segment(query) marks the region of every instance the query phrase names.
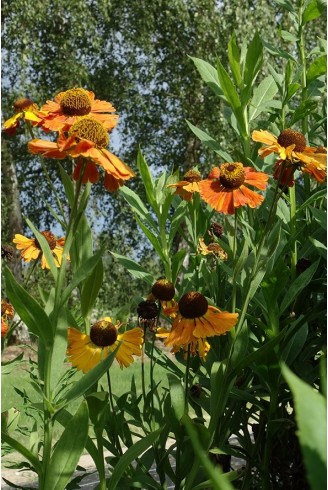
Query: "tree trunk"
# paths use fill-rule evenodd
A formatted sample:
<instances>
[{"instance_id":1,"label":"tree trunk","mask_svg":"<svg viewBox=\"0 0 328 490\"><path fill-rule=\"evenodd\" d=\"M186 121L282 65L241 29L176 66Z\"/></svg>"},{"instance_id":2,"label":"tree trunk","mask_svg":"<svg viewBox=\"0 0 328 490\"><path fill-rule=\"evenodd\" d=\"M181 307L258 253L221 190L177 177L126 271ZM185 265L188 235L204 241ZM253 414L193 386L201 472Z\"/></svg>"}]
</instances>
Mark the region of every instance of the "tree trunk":
<instances>
[{"instance_id":1,"label":"tree trunk","mask_svg":"<svg viewBox=\"0 0 328 490\"><path fill-rule=\"evenodd\" d=\"M6 245L13 246L12 241L15 234L18 233L22 234L23 230L21 209L19 197L19 190L15 165L8 142L3 138L1 151L2 157L2 241L2 245ZM13 260L6 260L6 263L13 273L18 282L22 282L22 264L19 256L19 252L13 248ZM29 341L30 337L27 328L24 324L20 323L13 333L11 338L9 339L9 343L23 343ZM5 290L3 294L5 297Z\"/></svg>"}]
</instances>

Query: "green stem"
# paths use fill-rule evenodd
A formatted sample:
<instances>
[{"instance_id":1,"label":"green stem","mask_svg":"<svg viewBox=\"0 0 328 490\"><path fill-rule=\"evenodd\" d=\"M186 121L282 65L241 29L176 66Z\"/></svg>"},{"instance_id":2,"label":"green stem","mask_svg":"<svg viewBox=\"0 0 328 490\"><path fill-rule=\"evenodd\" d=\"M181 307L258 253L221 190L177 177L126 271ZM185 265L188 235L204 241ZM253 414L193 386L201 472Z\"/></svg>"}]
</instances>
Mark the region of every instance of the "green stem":
<instances>
[{"instance_id":1,"label":"green stem","mask_svg":"<svg viewBox=\"0 0 328 490\"><path fill-rule=\"evenodd\" d=\"M292 278L296 277L295 276L296 270L297 256L298 256L296 236L296 195L295 186L289 188L290 208L290 235L294 242L292 251L291 256L291 270Z\"/></svg>"},{"instance_id":2,"label":"green stem","mask_svg":"<svg viewBox=\"0 0 328 490\"><path fill-rule=\"evenodd\" d=\"M298 39L297 44L300 62L302 69L301 81L302 89L302 102L306 101L307 95L307 76L306 55L305 50L304 31L304 27L302 18L303 14L304 0L299 0L298 25ZM305 136L308 132L308 117L307 115L302 118L302 131Z\"/></svg>"},{"instance_id":3,"label":"green stem","mask_svg":"<svg viewBox=\"0 0 328 490\"><path fill-rule=\"evenodd\" d=\"M271 420L273 420L275 417L278 401L278 392L276 388L271 391L269 414L268 417L267 430L267 434L264 451L262 471L262 490L271 490L272 487L270 483L270 470L269 472L270 464L270 460L272 449L272 445L273 439L272 435L269 431L268 426Z\"/></svg>"},{"instance_id":4,"label":"green stem","mask_svg":"<svg viewBox=\"0 0 328 490\"><path fill-rule=\"evenodd\" d=\"M236 276L235 271L236 261L237 241L238 219L238 213L237 209L235 209L234 220L234 227L233 248L233 254L232 261L233 267L232 288L232 311L230 312L234 313L235 312L236 304Z\"/></svg>"},{"instance_id":5,"label":"green stem","mask_svg":"<svg viewBox=\"0 0 328 490\"><path fill-rule=\"evenodd\" d=\"M24 280L23 287L26 289L27 284L30 278L36 267L36 266L39 261L39 260L40 255L34 262L32 266L29 271L28 271Z\"/></svg>"},{"instance_id":6,"label":"green stem","mask_svg":"<svg viewBox=\"0 0 328 490\"><path fill-rule=\"evenodd\" d=\"M111 409L113 418L115 415L115 408L112 390L111 380L109 370L106 371L108 387L110 404ZM119 437L115 429L113 436L115 440L115 446L120 454L122 456L123 452L120 442Z\"/></svg>"},{"instance_id":7,"label":"green stem","mask_svg":"<svg viewBox=\"0 0 328 490\"><path fill-rule=\"evenodd\" d=\"M191 350L190 343L188 344L187 357L186 363L185 378L185 413L188 413L188 407L189 387L189 372L190 364Z\"/></svg>"},{"instance_id":8,"label":"green stem","mask_svg":"<svg viewBox=\"0 0 328 490\"><path fill-rule=\"evenodd\" d=\"M97 429L95 430L97 442L98 456L98 463L97 467L99 476L99 481L100 479L99 485L97 488L100 490L106 490L106 480L105 473L104 456L103 445L102 430Z\"/></svg>"}]
</instances>

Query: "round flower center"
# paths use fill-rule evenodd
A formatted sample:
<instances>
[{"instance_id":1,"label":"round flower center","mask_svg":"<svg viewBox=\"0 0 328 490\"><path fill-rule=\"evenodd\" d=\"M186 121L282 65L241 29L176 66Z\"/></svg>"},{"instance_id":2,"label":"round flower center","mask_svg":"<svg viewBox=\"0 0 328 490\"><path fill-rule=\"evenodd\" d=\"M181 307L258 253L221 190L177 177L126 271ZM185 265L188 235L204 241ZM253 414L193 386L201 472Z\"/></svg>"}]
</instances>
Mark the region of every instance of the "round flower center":
<instances>
[{"instance_id":1,"label":"round flower center","mask_svg":"<svg viewBox=\"0 0 328 490\"><path fill-rule=\"evenodd\" d=\"M40 233L44 236L48 243L51 250L53 250L56 246L56 238L52 233L47 231L44 231ZM40 244L36 238L35 239L35 247L41 250L41 248Z\"/></svg>"},{"instance_id":2,"label":"round flower center","mask_svg":"<svg viewBox=\"0 0 328 490\"><path fill-rule=\"evenodd\" d=\"M95 144L97 148L103 148L107 146L109 142L109 137L107 132L105 128L102 124L91 117L82 118L73 124L69 131L70 136L74 134L76 137L90 141L91 141Z\"/></svg>"},{"instance_id":3,"label":"round flower center","mask_svg":"<svg viewBox=\"0 0 328 490\"><path fill-rule=\"evenodd\" d=\"M189 183L198 182L202 180L201 173L194 169L191 169L184 174L183 179Z\"/></svg>"},{"instance_id":4,"label":"round flower center","mask_svg":"<svg viewBox=\"0 0 328 490\"><path fill-rule=\"evenodd\" d=\"M64 93L60 101L60 106L63 113L68 116L81 116L89 114L91 110L91 101L87 91L81 88L74 88L76 89L71 89L65 92Z\"/></svg>"},{"instance_id":5,"label":"round flower center","mask_svg":"<svg viewBox=\"0 0 328 490\"><path fill-rule=\"evenodd\" d=\"M137 309L138 316L143 319L150 320L155 319L158 315L158 308L157 304L153 301L143 301L138 304Z\"/></svg>"},{"instance_id":6,"label":"round flower center","mask_svg":"<svg viewBox=\"0 0 328 490\"><path fill-rule=\"evenodd\" d=\"M172 300L175 294L175 288L172 282L171 282L164 278L161 278L156 281L152 287L151 293L158 299L164 301L168 301Z\"/></svg>"},{"instance_id":7,"label":"round flower center","mask_svg":"<svg viewBox=\"0 0 328 490\"><path fill-rule=\"evenodd\" d=\"M240 187L244 183L245 179L245 173L243 168L243 164L238 162L233 163L225 163L220 166L220 183L225 187L229 189L236 189Z\"/></svg>"},{"instance_id":8,"label":"round flower center","mask_svg":"<svg viewBox=\"0 0 328 490\"><path fill-rule=\"evenodd\" d=\"M101 320L92 325L90 332L90 338L92 342L96 345L100 347L105 347L113 345L116 341L118 336L116 327L110 322L105 320Z\"/></svg>"},{"instance_id":9,"label":"round flower center","mask_svg":"<svg viewBox=\"0 0 328 490\"><path fill-rule=\"evenodd\" d=\"M16 100L13 105L15 112L20 112L28 109L29 107L34 106L34 102L31 99L27 98L19 98L21 99Z\"/></svg>"},{"instance_id":10,"label":"round flower center","mask_svg":"<svg viewBox=\"0 0 328 490\"><path fill-rule=\"evenodd\" d=\"M294 151L301 152L305 150L306 146L306 140L303 134L297 131L291 129L287 129L283 131L279 134L278 140L277 140L279 144L285 148L286 148L294 144L295 144Z\"/></svg>"},{"instance_id":11,"label":"round flower center","mask_svg":"<svg viewBox=\"0 0 328 490\"><path fill-rule=\"evenodd\" d=\"M178 304L179 306L179 311L182 316L186 318L195 318L203 316L207 312L208 308L208 303L205 297L201 293L197 292L189 292L182 296Z\"/></svg>"}]
</instances>

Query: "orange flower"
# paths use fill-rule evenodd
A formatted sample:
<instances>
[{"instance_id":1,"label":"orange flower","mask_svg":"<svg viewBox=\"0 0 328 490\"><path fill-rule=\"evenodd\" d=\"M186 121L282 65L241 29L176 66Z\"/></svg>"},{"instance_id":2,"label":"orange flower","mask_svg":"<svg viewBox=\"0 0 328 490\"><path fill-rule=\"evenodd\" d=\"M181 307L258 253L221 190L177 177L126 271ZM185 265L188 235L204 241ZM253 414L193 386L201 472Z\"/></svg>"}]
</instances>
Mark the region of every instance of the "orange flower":
<instances>
[{"instance_id":1,"label":"orange flower","mask_svg":"<svg viewBox=\"0 0 328 490\"><path fill-rule=\"evenodd\" d=\"M97 120L103 124L107 131L111 130L117 125L118 119L118 115L114 114L115 109L110 102L95 99L95 94L91 91L86 90L82 88L75 88L62 92L55 96L54 101L49 100L41 108L38 114L42 120L42 126L45 131L53 130L55 131L68 130L82 116L92 116Z\"/></svg>"},{"instance_id":2,"label":"orange flower","mask_svg":"<svg viewBox=\"0 0 328 490\"><path fill-rule=\"evenodd\" d=\"M12 305L6 301L5 300L1 300L1 316L6 318L11 319L14 317L14 309Z\"/></svg>"},{"instance_id":3,"label":"orange flower","mask_svg":"<svg viewBox=\"0 0 328 490\"><path fill-rule=\"evenodd\" d=\"M173 321L172 328L165 342L166 345L174 347L181 347L205 338L218 335L223 335L234 327L238 318L238 314L226 312L223 312L217 308L209 305L205 297L199 292L193 291L185 294L175 306L164 311L165 315L170 315L176 312L176 316Z\"/></svg>"},{"instance_id":4,"label":"orange flower","mask_svg":"<svg viewBox=\"0 0 328 490\"><path fill-rule=\"evenodd\" d=\"M67 136L62 130L56 143L40 139L34 139L28 143L29 151L34 154L40 154L48 158L62 159L70 156L78 159L77 168L74 173L74 179L79 175L81 168L81 157L85 158L88 164L95 163L102 167L109 176L105 181L105 187L109 190L115 190L123 184L127 180L135 175L131 168L130 168L116 156L105 149L109 142L109 137L106 128L98 121L92 117L85 117L79 119L70 129ZM97 177L94 166L87 166L83 178L85 181L90 180L92 183Z\"/></svg>"},{"instance_id":5,"label":"orange flower","mask_svg":"<svg viewBox=\"0 0 328 490\"><path fill-rule=\"evenodd\" d=\"M41 265L42 269L50 269L49 265L43 253L40 245L36 238L28 238L20 234L16 234L12 242L15 243L18 250L21 250L21 259L28 263L32 260L37 260L41 253ZM65 241L64 237L57 239L51 232L47 231L40 232L47 241L53 255L56 267L60 267L62 260L63 249Z\"/></svg>"},{"instance_id":6,"label":"orange flower","mask_svg":"<svg viewBox=\"0 0 328 490\"><path fill-rule=\"evenodd\" d=\"M219 167L214 167L209 174L208 179L204 180L199 183L200 194L203 200L212 206L217 211L227 214L234 214L236 208L246 205L254 208L260 205L263 201L264 197L249 189L245 184L251 185L261 190L265 190L267 185L268 175L257 171L250 167L244 167L242 163L238 162L228 163L223 164Z\"/></svg>"},{"instance_id":7,"label":"orange flower","mask_svg":"<svg viewBox=\"0 0 328 490\"><path fill-rule=\"evenodd\" d=\"M177 183L167 185L168 188L176 188L175 194L179 195L182 199L190 202L195 192L199 192L199 186L198 184L201 180L201 174L195 169L191 169L185 173L183 177L184 177L182 181L176 182Z\"/></svg>"},{"instance_id":8,"label":"orange flower","mask_svg":"<svg viewBox=\"0 0 328 490\"><path fill-rule=\"evenodd\" d=\"M263 158L272 153L278 154L280 159L276 164L274 178L278 179L280 175L280 184L293 186L293 173L298 168L303 172L308 174L316 179L320 183L324 182L326 177L327 155L326 147L317 148L306 146L306 140L303 134L297 131L290 129L286 129L281 132L278 138L269 132L263 130L257 131L253 131L252 136L253 141L264 143L265 146L261 147L258 151L259 155ZM281 167L284 163L284 168Z\"/></svg>"},{"instance_id":9,"label":"orange flower","mask_svg":"<svg viewBox=\"0 0 328 490\"><path fill-rule=\"evenodd\" d=\"M174 353L174 354L180 351L180 349L183 349L183 354L185 359L187 356L189 348L190 350L190 355L197 355L201 358L205 360L208 353L210 349L210 345L205 338L198 338L191 341L190 343L182 345L174 345L170 352ZM167 339L171 333L165 328L161 327L156 330L156 337L162 339Z\"/></svg>"},{"instance_id":10,"label":"orange flower","mask_svg":"<svg viewBox=\"0 0 328 490\"><path fill-rule=\"evenodd\" d=\"M11 135L15 134L21 120L25 120L30 121L32 125L36 125L40 123L41 119L36 115L38 108L36 104L32 100L28 98L19 98L13 105L15 114L7 120L5 121L3 126L4 130L7 134Z\"/></svg>"}]
</instances>

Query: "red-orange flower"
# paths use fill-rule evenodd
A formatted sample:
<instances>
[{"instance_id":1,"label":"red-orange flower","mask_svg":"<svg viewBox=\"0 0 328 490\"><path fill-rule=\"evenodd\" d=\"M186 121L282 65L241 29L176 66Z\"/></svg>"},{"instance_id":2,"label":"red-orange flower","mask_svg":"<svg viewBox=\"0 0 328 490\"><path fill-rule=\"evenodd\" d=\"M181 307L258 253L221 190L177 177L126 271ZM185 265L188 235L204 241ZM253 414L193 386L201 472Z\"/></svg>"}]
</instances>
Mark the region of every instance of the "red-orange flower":
<instances>
[{"instance_id":1,"label":"red-orange flower","mask_svg":"<svg viewBox=\"0 0 328 490\"><path fill-rule=\"evenodd\" d=\"M61 92L55 96L54 101L49 100L41 108L38 114L42 120L42 128L47 131L51 130L56 131L67 130L82 116L92 116L97 120L103 124L107 131L112 130L117 124L119 116L115 114L115 109L110 102L95 99L95 94L91 91L86 90L82 88L75 88Z\"/></svg>"},{"instance_id":2,"label":"red-orange flower","mask_svg":"<svg viewBox=\"0 0 328 490\"><path fill-rule=\"evenodd\" d=\"M313 177L320 183L324 182L326 177L327 155L327 150L323 147L307 147L306 140L303 134L297 131L290 129L285 129L279 134L278 138L269 132L261 130L259 131L253 131L252 136L253 141L265 143L258 151L259 155L263 158L272 153L278 154L280 158L277 162L275 166L274 178L280 181L281 184L291 186L294 184L293 175L297 168Z\"/></svg>"},{"instance_id":3,"label":"red-orange flower","mask_svg":"<svg viewBox=\"0 0 328 490\"><path fill-rule=\"evenodd\" d=\"M88 164L97 164L102 167L109 176L105 181L105 187L109 190L115 190L122 185L127 180L135 175L131 168L129 167L115 155L106 149L109 142L109 137L106 128L98 121L91 117L80 118L69 130L68 135L64 132L60 132L57 142L53 142L40 139L34 139L28 143L29 151L34 154L40 154L48 158L62 159L70 156L78 159L77 168L74 172L74 178L77 178L81 170L81 157L85 158L87 162L83 177L84 181L96 182L99 178L94 166Z\"/></svg>"},{"instance_id":4,"label":"red-orange flower","mask_svg":"<svg viewBox=\"0 0 328 490\"><path fill-rule=\"evenodd\" d=\"M259 172L250 167L244 167L242 163L237 162L223 164L219 167L214 167L211 171L207 179L199 182L200 195L202 199L212 206L216 211L228 214L234 214L236 208L246 205L254 208L260 205L265 200L263 196L248 188L245 184L253 186L261 190L265 190L267 185L268 175L262 172Z\"/></svg>"}]
</instances>

